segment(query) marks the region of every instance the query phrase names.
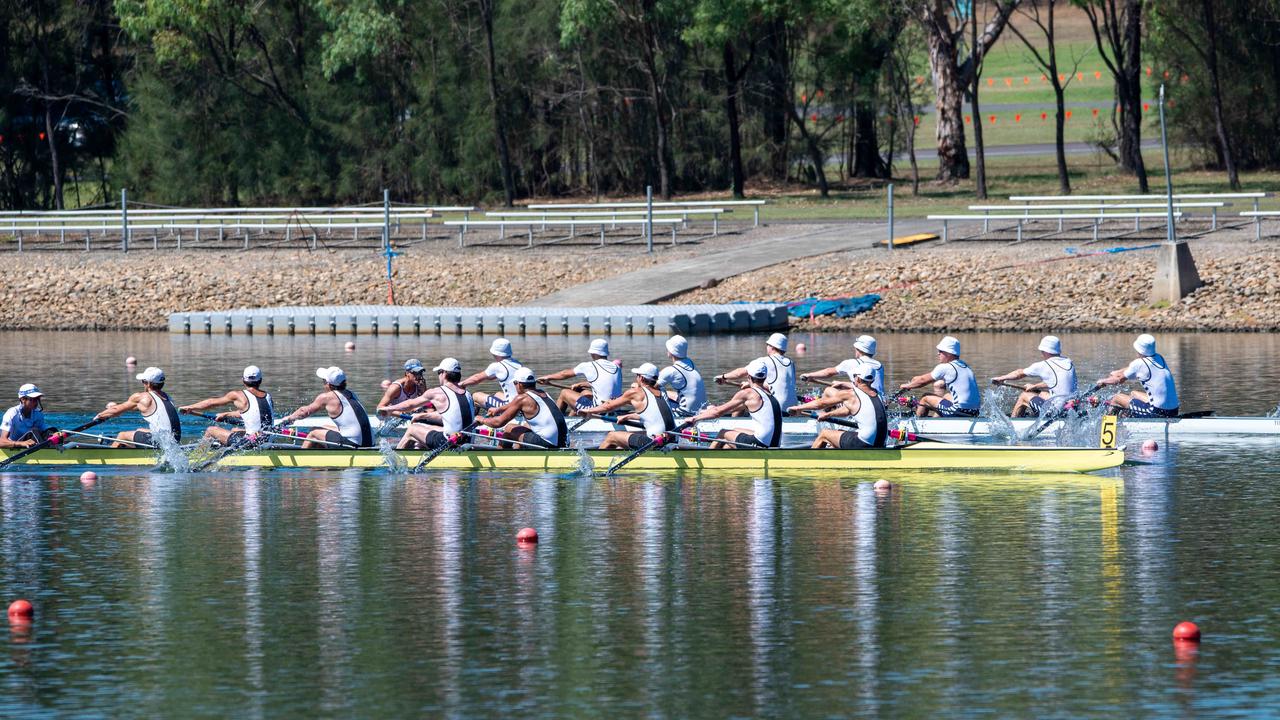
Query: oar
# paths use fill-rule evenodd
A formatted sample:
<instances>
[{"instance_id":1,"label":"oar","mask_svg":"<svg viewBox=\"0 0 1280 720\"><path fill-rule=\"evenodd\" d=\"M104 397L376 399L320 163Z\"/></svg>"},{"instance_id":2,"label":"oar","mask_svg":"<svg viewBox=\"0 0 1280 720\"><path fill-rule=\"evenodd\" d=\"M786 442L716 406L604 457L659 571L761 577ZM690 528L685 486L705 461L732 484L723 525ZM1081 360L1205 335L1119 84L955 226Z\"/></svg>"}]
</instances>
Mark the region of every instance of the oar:
<instances>
[{"instance_id":1,"label":"oar","mask_svg":"<svg viewBox=\"0 0 1280 720\"><path fill-rule=\"evenodd\" d=\"M52 433L49 437L27 448L8 457L0 462L0 468L8 465L31 454L62 441L67 433L74 432L80 432L104 422L109 418L96 419L75 428L70 431L61 431L56 433Z\"/></svg>"},{"instance_id":2,"label":"oar","mask_svg":"<svg viewBox=\"0 0 1280 720\"><path fill-rule=\"evenodd\" d=\"M495 440L536 450L550 451L554 449L543 446L525 442L501 435L501 431L495 430L492 434L488 434L465 431L460 431L461 434L471 437Z\"/></svg>"},{"instance_id":3,"label":"oar","mask_svg":"<svg viewBox=\"0 0 1280 720\"><path fill-rule=\"evenodd\" d=\"M890 429L887 433L889 437L900 441L906 444L912 444L923 441L946 443L951 441L942 438L927 436L922 436L912 432L898 429Z\"/></svg>"},{"instance_id":4,"label":"oar","mask_svg":"<svg viewBox=\"0 0 1280 720\"><path fill-rule=\"evenodd\" d=\"M608 415L589 415L569 429L574 431L588 420L594 418L611 423L631 427L643 427L643 423L635 420L625 420L618 416Z\"/></svg>"},{"instance_id":5,"label":"oar","mask_svg":"<svg viewBox=\"0 0 1280 720\"><path fill-rule=\"evenodd\" d=\"M858 423L856 422L833 417L821 418L820 422L827 422L832 424L851 428L852 429L859 429ZM802 412L800 415L819 420L819 413L815 412Z\"/></svg>"},{"instance_id":6,"label":"oar","mask_svg":"<svg viewBox=\"0 0 1280 720\"><path fill-rule=\"evenodd\" d=\"M666 433L654 437L622 459L616 462L607 469L604 474L606 476L612 475L619 469L650 450L663 444ZM679 433L694 424L691 421L680 426L671 432Z\"/></svg>"},{"instance_id":7,"label":"oar","mask_svg":"<svg viewBox=\"0 0 1280 720\"><path fill-rule=\"evenodd\" d=\"M1194 411L1187 413L1182 413L1177 416L1178 419L1187 419L1208 417L1213 415L1215 411L1211 409L1206 410Z\"/></svg>"},{"instance_id":8,"label":"oar","mask_svg":"<svg viewBox=\"0 0 1280 720\"><path fill-rule=\"evenodd\" d=\"M456 447L455 435L454 437L446 436L446 441L437 447L432 449L423 456L411 472L419 472L422 468L428 464L445 450ZM459 434L466 433L471 430L479 423L479 419L473 419L473 421L459 431Z\"/></svg>"},{"instance_id":9,"label":"oar","mask_svg":"<svg viewBox=\"0 0 1280 720\"><path fill-rule=\"evenodd\" d=\"M1064 406L1046 414L1041 421L1019 439L1022 441L1033 439L1055 422L1066 416L1068 409L1064 403ZM1072 398L1074 400L1083 400L1105 386L1100 383L1095 385L1088 390Z\"/></svg>"},{"instance_id":10,"label":"oar","mask_svg":"<svg viewBox=\"0 0 1280 720\"><path fill-rule=\"evenodd\" d=\"M195 411L185 411L185 414L203 418L215 422L236 426L243 426L243 420L239 418L231 418L219 419L216 415ZM280 425L272 425L273 429L277 428L281 431L276 431L263 429L257 434L269 436L292 439L305 438L305 435L298 435L296 430L292 432L285 432L286 428ZM353 449L347 445L320 440L313 440L311 442L337 448Z\"/></svg>"},{"instance_id":11,"label":"oar","mask_svg":"<svg viewBox=\"0 0 1280 720\"><path fill-rule=\"evenodd\" d=\"M1029 386L1020 385L1009 381L997 380L993 378L992 381L992 385L1002 386L1015 389L1021 392L1026 392Z\"/></svg>"},{"instance_id":12,"label":"oar","mask_svg":"<svg viewBox=\"0 0 1280 720\"><path fill-rule=\"evenodd\" d=\"M144 449L158 449L156 445L142 443L94 434L81 432L73 429L64 432L81 437L89 438L107 443L113 443L118 442Z\"/></svg>"}]
</instances>

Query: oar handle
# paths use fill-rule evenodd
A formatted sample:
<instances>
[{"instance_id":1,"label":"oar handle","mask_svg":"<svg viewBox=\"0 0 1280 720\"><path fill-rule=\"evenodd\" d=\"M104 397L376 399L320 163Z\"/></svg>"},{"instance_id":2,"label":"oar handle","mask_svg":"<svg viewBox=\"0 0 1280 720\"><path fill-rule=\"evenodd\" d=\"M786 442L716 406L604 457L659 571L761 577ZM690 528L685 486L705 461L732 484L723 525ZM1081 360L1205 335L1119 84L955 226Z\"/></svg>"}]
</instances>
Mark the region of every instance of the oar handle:
<instances>
[{"instance_id":1,"label":"oar handle","mask_svg":"<svg viewBox=\"0 0 1280 720\"><path fill-rule=\"evenodd\" d=\"M191 410L179 411L185 414L205 419L216 422L234 425L243 425L243 420L239 418L220 419L216 415L199 411Z\"/></svg>"},{"instance_id":2,"label":"oar handle","mask_svg":"<svg viewBox=\"0 0 1280 720\"><path fill-rule=\"evenodd\" d=\"M803 415L820 421L851 428L852 429L857 429L860 427L857 422L833 417L819 418L819 413L815 412L804 412Z\"/></svg>"}]
</instances>

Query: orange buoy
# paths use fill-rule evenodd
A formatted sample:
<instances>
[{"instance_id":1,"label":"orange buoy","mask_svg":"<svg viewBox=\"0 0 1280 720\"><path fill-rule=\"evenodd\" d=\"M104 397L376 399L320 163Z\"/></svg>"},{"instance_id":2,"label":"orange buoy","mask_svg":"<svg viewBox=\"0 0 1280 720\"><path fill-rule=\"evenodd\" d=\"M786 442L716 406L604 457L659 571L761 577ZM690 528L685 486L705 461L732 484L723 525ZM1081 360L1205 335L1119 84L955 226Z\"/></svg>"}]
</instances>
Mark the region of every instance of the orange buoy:
<instances>
[{"instance_id":1,"label":"orange buoy","mask_svg":"<svg viewBox=\"0 0 1280 720\"><path fill-rule=\"evenodd\" d=\"M16 619L28 619L32 617L34 610L33 605L27 600L23 599L19 599L12 602L8 607L8 616L11 620Z\"/></svg>"},{"instance_id":2,"label":"orange buoy","mask_svg":"<svg viewBox=\"0 0 1280 720\"><path fill-rule=\"evenodd\" d=\"M1189 621L1184 621L1177 624L1173 630L1173 639L1177 641L1192 642L1199 642L1201 638L1201 634L1197 625Z\"/></svg>"},{"instance_id":3,"label":"orange buoy","mask_svg":"<svg viewBox=\"0 0 1280 720\"><path fill-rule=\"evenodd\" d=\"M537 544L539 540L537 531L533 528L527 527L518 531L516 538L517 544L526 545Z\"/></svg>"}]
</instances>

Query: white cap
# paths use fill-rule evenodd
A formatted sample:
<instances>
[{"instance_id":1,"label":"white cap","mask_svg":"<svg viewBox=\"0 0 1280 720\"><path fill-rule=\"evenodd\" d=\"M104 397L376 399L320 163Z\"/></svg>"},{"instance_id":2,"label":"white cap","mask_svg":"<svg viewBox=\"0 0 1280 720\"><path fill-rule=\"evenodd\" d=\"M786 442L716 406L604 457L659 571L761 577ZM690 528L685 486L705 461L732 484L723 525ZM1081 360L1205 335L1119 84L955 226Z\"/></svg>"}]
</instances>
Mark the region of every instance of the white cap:
<instances>
[{"instance_id":1,"label":"white cap","mask_svg":"<svg viewBox=\"0 0 1280 720\"><path fill-rule=\"evenodd\" d=\"M262 379L262 370L257 366L251 365L246 367L245 367L242 373L242 379L247 382L260 382Z\"/></svg>"},{"instance_id":2,"label":"white cap","mask_svg":"<svg viewBox=\"0 0 1280 720\"><path fill-rule=\"evenodd\" d=\"M325 368L318 368L316 371L316 376L331 385L337 386L346 382L346 376L344 371L340 368L336 366Z\"/></svg>"},{"instance_id":3,"label":"white cap","mask_svg":"<svg viewBox=\"0 0 1280 720\"><path fill-rule=\"evenodd\" d=\"M138 374L134 377L138 380L150 383L160 383L165 381L165 374L160 368L154 367L148 367L142 372Z\"/></svg>"},{"instance_id":4,"label":"white cap","mask_svg":"<svg viewBox=\"0 0 1280 720\"><path fill-rule=\"evenodd\" d=\"M876 353L877 343L874 337L867 335L861 335L854 341L854 348L868 355L873 355Z\"/></svg>"},{"instance_id":5,"label":"white cap","mask_svg":"<svg viewBox=\"0 0 1280 720\"><path fill-rule=\"evenodd\" d=\"M768 375L768 363L762 358L758 358L749 362L746 368L748 375L757 379L765 379Z\"/></svg>"},{"instance_id":6,"label":"white cap","mask_svg":"<svg viewBox=\"0 0 1280 720\"><path fill-rule=\"evenodd\" d=\"M536 383L536 377L533 371L526 367L522 367L514 372L513 382L521 384L532 384Z\"/></svg>"},{"instance_id":7,"label":"white cap","mask_svg":"<svg viewBox=\"0 0 1280 720\"><path fill-rule=\"evenodd\" d=\"M1038 350L1042 352L1057 355L1061 355L1061 344L1059 338L1055 336L1048 335L1043 337L1038 346Z\"/></svg>"},{"instance_id":8,"label":"white cap","mask_svg":"<svg viewBox=\"0 0 1280 720\"><path fill-rule=\"evenodd\" d=\"M419 373L424 371L425 367L419 359L414 358L407 361L404 365L404 371L412 373Z\"/></svg>"},{"instance_id":9,"label":"white cap","mask_svg":"<svg viewBox=\"0 0 1280 720\"><path fill-rule=\"evenodd\" d=\"M461 372L461 364L457 359L450 357L446 357L440 361L440 362L434 369L435 372Z\"/></svg>"},{"instance_id":10,"label":"white cap","mask_svg":"<svg viewBox=\"0 0 1280 720\"><path fill-rule=\"evenodd\" d=\"M961 353L961 346L959 340L952 336L945 336L936 347L937 350L951 354L958 357Z\"/></svg>"},{"instance_id":11,"label":"white cap","mask_svg":"<svg viewBox=\"0 0 1280 720\"><path fill-rule=\"evenodd\" d=\"M788 342L786 335L779 333L774 333L767 339L766 344L775 348L783 352L787 352Z\"/></svg>"},{"instance_id":12,"label":"white cap","mask_svg":"<svg viewBox=\"0 0 1280 720\"><path fill-rule=\"evenodd\" d=\"M657 380L659 372L657 367L653 363L645 362L638 367L631 370L633 374L646 377L652 380Z\"/></svg>"},{"instance_id":13,"label":"white cap","mask_svg":"<svg viewBox=\"0 0 1280 720\"><path fill-rule=\"evenodd\" d=\"M1134 349L1142 356L1151 356L1156 354L1156 339L1151 334L1142 334L1137 337L1133 344Z\"/></svg>"},{"instance_id":14,"label":"white cap","mask_svg":"<svg viewBox=\"0 0 1280 720\"><path fill-rule=\"evenodd\" d=\"M497 338L491 345L489 351L491 355L496 355L504 357L512 357L512 346L509 340L505 338Z\"/></svg>"},{"instance_id":15,"label":"white cap","mask_svg":"<svg viewBox=\"0 0 1280 720\"><path fill-rule=\"evenodd\" d=\"M874 382L876 375L876 370L874 366L869 364L860 364L856 372L856 377L868 384Z\"/></svg>"},{"instance_id":16,"label":"white cap","mask_svg":"<svg viewBox=\"0 0 1280 720\"><path fill-rule=\"evenodd\" d=\"M38 398L43 396L43 394L35 384L28 383L21 386L18 391L18 396L20 399L25 398Z\"/></svg>"},{"instance_id":17,"label":"white cap","mask_svg":"<svg viewBox=\"0 0 1280 720\"><path fill-rule=\"evenodd\" d=\"M682 336L678 335L674 335L667 340L665 344L667 352L677 358L682 359L686 357L688 348L688 341Z\"/></svg>"},{"instance_id":18,"label":"white cap","mask_svg":"<svg viewBox=\"0 0 1280 720\"><path fill-rule=\"evenodd\" d=\"M588 351L589 354L598 355L604 357L608 357L609 353L609 345L607 340L600 338L591 340Z\"/></svg>"}]
</instances>

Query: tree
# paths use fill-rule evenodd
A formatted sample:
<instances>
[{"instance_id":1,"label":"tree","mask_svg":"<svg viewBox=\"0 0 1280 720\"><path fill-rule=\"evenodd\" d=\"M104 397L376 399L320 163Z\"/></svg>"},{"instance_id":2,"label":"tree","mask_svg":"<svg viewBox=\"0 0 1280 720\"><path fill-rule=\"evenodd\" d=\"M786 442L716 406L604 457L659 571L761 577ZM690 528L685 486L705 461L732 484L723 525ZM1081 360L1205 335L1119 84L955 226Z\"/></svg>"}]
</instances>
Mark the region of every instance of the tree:
<instances>
[{"instance_id":1,"label":"tree","mask_svg":"<svg viewBox=\"0 0 1280 720\"><path fill-rule=\"evenodd\" d=\"M1060 193L1066 195L1072 193L1066 160L1064 136L1065 128L1065 91L1079 67L1080 58L1074 59L1070 72L1060 73L1056 28L1056 8L1065 0L1029 0L1020 7L1019 16L1024 18L1039 31L1039 38L1033 40L1021 31L1016 20L1010 23L1009 28L1021 41L1036 64L1042 69L1054 92L1055 102L1055 152Z\"/></svg>"},{"instance_id":2,"label":"tree","mask_svg":"<svg viewBox=\"0 0 1280 720\"><path fill-rule=\"evenodd\" d=\"M1142 96L1141 76L1142 0L1076 0L1088 16L1097 49L1114 80L1119 120L1117 131L1119 142L1119 161L1121 168L1132 173L1138 178L1140 192L1145 194L1150 191L1141 148Z\"/></svg>"}]
</instances>

